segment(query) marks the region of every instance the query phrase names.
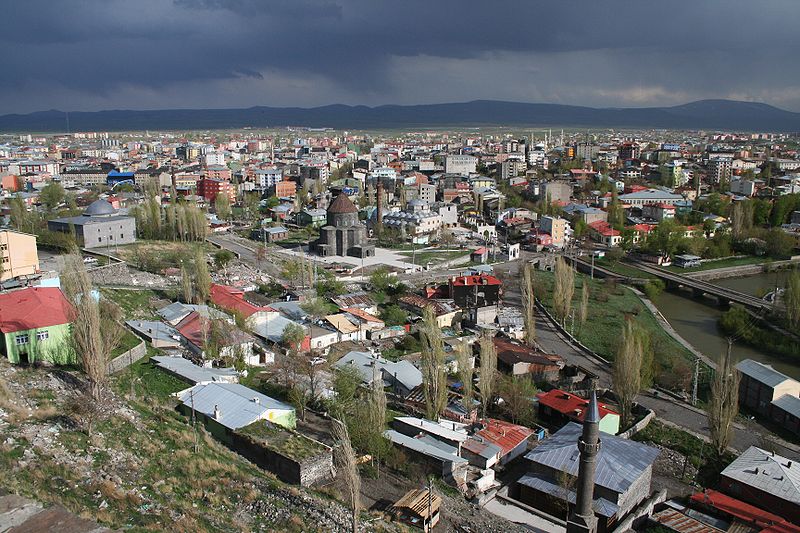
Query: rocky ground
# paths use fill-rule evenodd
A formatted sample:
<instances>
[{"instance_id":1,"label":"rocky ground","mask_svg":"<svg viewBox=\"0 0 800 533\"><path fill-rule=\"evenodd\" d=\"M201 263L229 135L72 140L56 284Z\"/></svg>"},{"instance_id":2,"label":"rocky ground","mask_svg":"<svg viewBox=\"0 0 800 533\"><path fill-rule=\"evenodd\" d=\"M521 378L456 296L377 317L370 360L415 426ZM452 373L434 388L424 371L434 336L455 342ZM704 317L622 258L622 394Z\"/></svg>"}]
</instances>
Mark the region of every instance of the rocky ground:
<instances>
[{"instance_id":1,"label":"rocky ground","mask_svg":"<svg viewBox=\"0 0 800 533\"><path fill-rule=\"evenodd\" d=\"M0 486L12 493L33 497L47 504L63 505L67 510L110 527L135 531L171 529L177 531L345 531L350 528L347 508L324 494L285 485L211 439L201 428L196 436L188 422L160 397L172 385L166 377L143 384L142 378L153 377L140 373L134 387L136 399L124 397L122 391L128 391L133 374L115 377L95 417L87 417L77 406L83 397L79 389L80 373L51 369L18 368L0 361ZM390 523L365 521L362 531L393 529Z\"/></svg>"},{"instance_id":2,"label":"rocky ground","mask_svg":"<svg viewBox=\"0 0 800 533\"><path fill-rule=\"evenodd\" d=\"M645 443L659 449L660 453L653 466L653 476L652 487L654 491L666 489L668 497L681 496L694 492L698 488L691 484L697 477L698 471L690 461L686 461L684 455L676 451L653 442Z\"/></svg>"}]
</instances>

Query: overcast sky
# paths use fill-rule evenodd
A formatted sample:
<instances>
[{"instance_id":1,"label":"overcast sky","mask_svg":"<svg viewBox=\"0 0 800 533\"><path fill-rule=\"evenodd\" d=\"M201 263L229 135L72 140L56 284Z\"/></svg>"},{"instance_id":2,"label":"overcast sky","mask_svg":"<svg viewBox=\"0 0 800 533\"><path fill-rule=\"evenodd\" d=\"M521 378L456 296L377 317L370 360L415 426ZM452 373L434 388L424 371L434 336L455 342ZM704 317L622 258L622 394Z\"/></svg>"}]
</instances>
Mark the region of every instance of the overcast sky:
<instances>
[{"instance_id":1,"label":"overcast sky","mask_svg":"<svg viewBox=\"0 0 800 533\"><path fill-rule=\"evenodd\" d=\"M800 32L800 0L781 0L409 0L0 0L4 23L0 38L0 113L21 113L55 108L69 110L249 107L255 105L307 107L335 103L375 105L451 102L479 99L561 103L602 107L670 105L711 97L761 101L800 112Z\"/></svg>"}]
</instances>

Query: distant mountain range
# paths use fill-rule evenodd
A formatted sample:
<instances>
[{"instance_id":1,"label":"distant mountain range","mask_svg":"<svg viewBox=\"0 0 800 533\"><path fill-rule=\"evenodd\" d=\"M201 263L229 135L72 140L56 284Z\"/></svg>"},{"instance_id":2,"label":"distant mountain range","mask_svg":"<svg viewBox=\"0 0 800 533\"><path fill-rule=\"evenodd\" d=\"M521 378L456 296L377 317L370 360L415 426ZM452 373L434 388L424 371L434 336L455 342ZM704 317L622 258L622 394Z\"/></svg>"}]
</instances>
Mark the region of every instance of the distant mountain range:
<instances>
[{"instance_id":1,"label":"distant mountain range","mask_svg":"<svg viewBox=\"0 0 800 533\"><path fill-rule=\"evenodd\" d=\"M700 129L744 131L800 131L800 113L790 112L762 103L722 100L704 100L671 107L625 108L596 108L566 105L480 100L462 103L415 105L386 105L378 107L334 105L311 108L281 108L260 106L243 109L114 110L91 112L69 112L69 131L186 130L281 127L285 126L326 127L341 129L376 129L442 127L449 126L556 126L560 127ZM67 132L67 115L64 111L51 110L26 114L12 114L0 116L0 132Z\"/></svg>"}]
</instances>

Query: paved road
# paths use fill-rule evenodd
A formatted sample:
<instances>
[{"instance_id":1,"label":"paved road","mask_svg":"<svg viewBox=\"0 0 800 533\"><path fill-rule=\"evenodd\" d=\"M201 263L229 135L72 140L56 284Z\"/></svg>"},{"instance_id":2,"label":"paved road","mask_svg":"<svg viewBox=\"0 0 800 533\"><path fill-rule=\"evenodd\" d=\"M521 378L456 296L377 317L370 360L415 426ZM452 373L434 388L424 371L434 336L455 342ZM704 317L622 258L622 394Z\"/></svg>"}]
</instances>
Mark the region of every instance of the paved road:
<instances>
[{"instance_id":1,"label":"paved road","mask_svg":"<svg viewBox=\"0 0 800 533\"><path fill-rule=\"evenodd\" d=\"M610 367L597 360L586 355L570 343L566 337L559 333L555 327L545 315L537 312L537 341L545 351L561 355L570 364L576 364L586 368L599 376L599 387L610 387L612 382ZM654 411L659 418L667 422L708 438L710 434L705 412L679 401L667 397L654 395L648 392L639 395L637 401L642 405ZM788 447L763 427L750 420L746 425L738 425L734 430L732 446L741 452L753 445L764 447L773 446L776 452L788 458L800 460L800 453L797 446ZM521 305L519 275L520 261L496 267L495 271L504 282L504 302L513 305Z\"/></svg>"}]
</instances>

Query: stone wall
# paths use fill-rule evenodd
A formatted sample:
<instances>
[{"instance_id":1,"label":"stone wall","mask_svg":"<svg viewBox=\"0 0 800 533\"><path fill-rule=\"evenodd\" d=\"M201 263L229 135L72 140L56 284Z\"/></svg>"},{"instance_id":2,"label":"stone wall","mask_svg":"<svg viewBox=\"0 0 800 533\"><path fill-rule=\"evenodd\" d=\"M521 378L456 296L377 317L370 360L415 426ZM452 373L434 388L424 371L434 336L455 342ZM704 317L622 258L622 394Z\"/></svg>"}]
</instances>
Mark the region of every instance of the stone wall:
<instances>
[{"instance_id":1,"label":"stone wall","mask_svg":"<svg viewBox=\"0 0 800 533\"><path fill-rule=\"evenodd\" d=\"M234 432L231 435L231 448L241 455L261 468L273 473L284 482L305 486L309 486L319 481L332 478L334 471L332 449L321 443L317 443L325 449L322 453L302 461L297 461L267 447L245 435Z\"/></svg>"},{"instance_id":2,"label":"stone wall","mask_svg":"<svg viewBox=\"0 0 800 533\"><path fill-rule=\"evenodd\" d=\"M146 343L143 341L130 350L119 355L108 363L107 372L108 374L112 374L121 370L127 367L133 363L143 358L147 354Z\"/></svg>"}]
</instances>

